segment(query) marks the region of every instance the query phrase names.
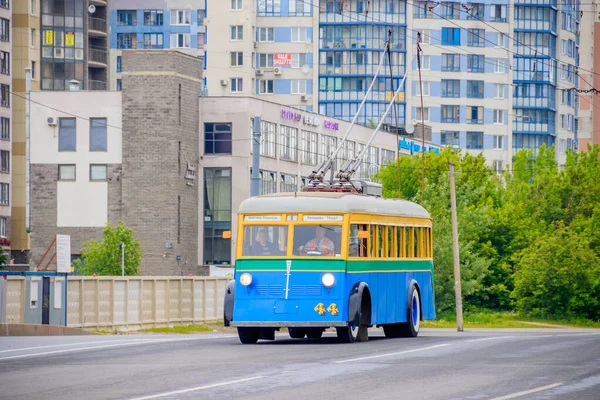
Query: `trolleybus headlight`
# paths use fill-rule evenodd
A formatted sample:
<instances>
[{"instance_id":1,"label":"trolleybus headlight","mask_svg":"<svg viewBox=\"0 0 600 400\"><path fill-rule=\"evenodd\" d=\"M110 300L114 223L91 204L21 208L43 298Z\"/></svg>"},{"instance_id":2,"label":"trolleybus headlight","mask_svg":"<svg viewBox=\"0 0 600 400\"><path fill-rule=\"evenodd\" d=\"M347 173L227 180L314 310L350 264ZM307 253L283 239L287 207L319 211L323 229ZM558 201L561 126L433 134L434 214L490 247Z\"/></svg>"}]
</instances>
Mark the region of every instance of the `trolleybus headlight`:
<instances>
[{"instance_id":1,"label":"trolleybus headlight","mask_svg":"<svg viewBox=\"0 0 600 400\"><path fill-rule=\"evenodd\" d=\"M249 286L252 282L252 278L251 274L247 273L243 273L240 277L240 283L244 286Z\"/></svg>"},{"instance_id":2,"label":"trolleybus headlight","mask_svg":"<svg viewBox=\"0 0 600 400\"><path fill-rule=\"evenodd\" d=\"M331 273L327 273L322 276L322 282L324 286L329 288L332 287L335 282L335 277Z\"/></svg>"}]
</instances>

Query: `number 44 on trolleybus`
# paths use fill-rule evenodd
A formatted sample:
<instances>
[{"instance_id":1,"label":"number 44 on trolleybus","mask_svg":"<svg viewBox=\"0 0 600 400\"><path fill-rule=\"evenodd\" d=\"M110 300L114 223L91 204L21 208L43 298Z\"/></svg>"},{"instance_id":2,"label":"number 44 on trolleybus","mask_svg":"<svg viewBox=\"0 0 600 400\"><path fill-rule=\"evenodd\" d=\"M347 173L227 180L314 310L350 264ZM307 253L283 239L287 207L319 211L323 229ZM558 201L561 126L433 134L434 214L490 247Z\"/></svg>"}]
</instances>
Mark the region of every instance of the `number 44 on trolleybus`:
<instances>
[{"instance_id":1,"label":"number 44 on trolleybus","mask_svg":"<svg viewBox=\"0 0 600 400\"><path fill-rule=\"evenodd\" d=\"M422 320L434 319L434 273L432 255L432 221L427 211L419 205L408 201L387 199L355 193L310 191L257 196L245 200L239 208L235 275L226 290L224 325L237 327L240 341L244 343L256 343L258 339L274 339L276 331L285 326L292 338L320 338L326 328L335 327L340 343L367 339L367 327L381 326L386 337L416 337Z\"/></svg>"}]
</instances>

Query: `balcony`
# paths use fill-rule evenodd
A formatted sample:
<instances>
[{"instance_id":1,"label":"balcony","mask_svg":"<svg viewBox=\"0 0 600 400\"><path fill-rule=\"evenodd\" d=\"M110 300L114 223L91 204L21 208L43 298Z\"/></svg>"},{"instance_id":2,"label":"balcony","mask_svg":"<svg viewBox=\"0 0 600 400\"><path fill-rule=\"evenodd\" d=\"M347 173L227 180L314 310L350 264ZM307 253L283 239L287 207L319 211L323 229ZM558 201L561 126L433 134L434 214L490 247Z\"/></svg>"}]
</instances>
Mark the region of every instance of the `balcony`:
<instances>
[{"instance_id":1,"label":"balcony","mask_svg":"<svg viewBox=\"0 0 600 400\"><path fill-rule=\"evenodd\" d=\"M98 91L107 90L107 85L106 81L92 80L88 80L88 90L93 91Z\"/></svg>"},{"instance_id":2,"label":"balcony","mask_svg":"<svg viewBox=\"0 0 600 400\"><path fill-rule=\"evenodd\" d=\"M89 20L89 26L88 33L90 37L107 37L107 20L105 19L90 17Z\"/></svg>"},{"instance_id":3,"label":"balcony","mask_svg":"<svg viewBox=\"0 0 600 400\"><path fill-rule=\"evenodd\" d=\"M97 6L107 6L107 1L105 0L89 0L89 3L94 5Z\"/></svg>"},{"instance_id":4,"label":"balcony","mask_svg":"<svg viewBox=\"0 0 600 400\"><path fill-rule=\"evenodd\" d=\"M90 49L88 52L88 63L89 67L96 68L106 68L108 63L108 56L106 51L94 49Z\"/></svg>"}]
</instances>

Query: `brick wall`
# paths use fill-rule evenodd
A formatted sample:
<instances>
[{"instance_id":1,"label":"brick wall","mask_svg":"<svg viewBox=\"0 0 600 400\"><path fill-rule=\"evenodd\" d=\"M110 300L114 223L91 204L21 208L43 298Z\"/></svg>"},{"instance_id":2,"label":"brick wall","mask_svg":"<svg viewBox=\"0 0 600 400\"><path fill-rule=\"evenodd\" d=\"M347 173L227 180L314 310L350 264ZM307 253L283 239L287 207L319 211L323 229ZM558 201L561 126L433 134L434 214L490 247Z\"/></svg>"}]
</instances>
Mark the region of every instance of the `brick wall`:
<instances>
[{"instance_id":1,"label":"brick wall","mask_svg":"<svg viewBox=\"0 0 600 400\"><path fill-rule=\"evenodd\" d=\"M188 163L197 166L199 157L199 117L198 100L201 91L202 61L178 52L160 52L132 51L124 52L122 60L123 72L122 80L123 110L123 221L135 231L144 252L141 273L145 275L176 275L202 272L198 265L198 179L190 180L185 178ZM181 261L177 263L176 256L181 256Z\"/></svg>"},{"instance_id":2,"label":"brick wall","mask_svg":"<svg viewBox=\"0 0 600 400\"><path fill-rule=\"evenodd\" d=\"M57 234L64 234L71 235L71 248L72 254L80 254L84 242L90 240L101 240L103 227L92 228L88 227L57 227L57 190L58 168L57 164L31 164L31 225L32 229L31 236L31 251L30 270L34 269ZM108 221L115 225L122 218L121 211L121 166L108 164ZM39 268L45 269L46 264L52 254L52 250ZM48 269L56 269L55 259Z\"/></svg>"}]
</instances>

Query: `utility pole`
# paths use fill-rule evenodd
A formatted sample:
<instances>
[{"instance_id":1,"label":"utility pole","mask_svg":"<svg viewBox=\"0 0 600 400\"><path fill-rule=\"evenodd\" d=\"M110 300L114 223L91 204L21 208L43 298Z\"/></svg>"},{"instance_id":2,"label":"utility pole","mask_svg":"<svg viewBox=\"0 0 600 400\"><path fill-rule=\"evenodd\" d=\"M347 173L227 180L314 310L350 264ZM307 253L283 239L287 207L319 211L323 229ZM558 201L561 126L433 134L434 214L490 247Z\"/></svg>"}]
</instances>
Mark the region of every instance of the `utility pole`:
<instances>
[{"instance_id":1,"label":"utility pole","mask_svg":"<svg viewBox=\"0 0 600 400\"><path fill-rule=\"evenodd\" d=\"M457 329L458 333L463 331L463 312L461 286L461 276L459 258L459 247L456 204L455 184L454 163L450 161L449 164L451 205L452 229L453 256L455 287L456 311Z\"/></svg>"},{"instance_id":2,"label":"utility pole","mask_svg":"<svg viewBox=\"0 0 600 400\"><path fill-rule=\"evenodd\" d=\"M421 41L421 34L419 31L417 34L417 61L419 81L420 93L421 115L421 133L422 137L421 143L422 169L421 192L421 204L422 206L424 201L424 197L425 165L425 159L424 146L425 142L424 135L425 135L424 114L423 89L421 71L421 57L422 49L420 45Z\"/></svg>"},{"instance_id":3,"label":"utility pole","mask_svg":"<svg viewBox=\"0 0 600 400\"><path fill-rule=\"evenodd\" d=\"M252 155L252 167L250 195L251 197L260 195L260 175L259 170L261 134L261 117L255 117L253 118Z\"/></svg>"},{"instance_id":4,"label":"utility pole","mask_svg":"<svg viewBox=\"0 0 600 400\"><path fill-rule=\"evenodd\" d=\"M125 275L125 265L124 261L125 251L125 246L123 242L120 243L121 251L121 258L122 274L123 278Z\"/></svg>"},{"instance_id":5,"label":"utility pole","mask_svg":"<svg viewBox=\"0 0 600 400\"><path fill-rule=\"evenodd\" d=\"M30 95L32 83L32 68L28 67L29 68L25 68L26 74L26 167L25 175L26 181L26 228L27 233L31 232L30 219L30 204L31 200L30 185L30 132L30 116L31 112L30 107Z\"/></svg>"}]
</instances>

